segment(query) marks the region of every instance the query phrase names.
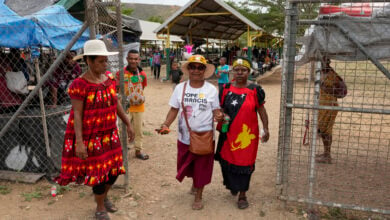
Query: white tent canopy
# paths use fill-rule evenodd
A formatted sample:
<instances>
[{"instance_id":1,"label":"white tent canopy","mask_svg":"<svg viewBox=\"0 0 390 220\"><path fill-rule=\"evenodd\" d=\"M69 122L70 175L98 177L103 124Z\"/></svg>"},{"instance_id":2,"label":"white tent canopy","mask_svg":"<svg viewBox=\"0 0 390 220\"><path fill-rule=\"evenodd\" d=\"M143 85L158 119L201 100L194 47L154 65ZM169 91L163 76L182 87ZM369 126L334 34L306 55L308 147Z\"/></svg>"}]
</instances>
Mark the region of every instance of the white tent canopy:
<instances>
[{"instance_id":1,"label":"white tent canopy","mask_svg":"<svg viewBox=\"0 0 390 220\"><path fill-rule=\"evenodd\" d=\"M156 29L162 24L159 23L142 20L139 20L142 32L141 38L140 36L141 41L164 41L164 39L161 39L157 38L156 33L152 32ZM173 42L185 42L179 37L174 35L170 35L170 41Z\"/></svg>"}]
</instances>

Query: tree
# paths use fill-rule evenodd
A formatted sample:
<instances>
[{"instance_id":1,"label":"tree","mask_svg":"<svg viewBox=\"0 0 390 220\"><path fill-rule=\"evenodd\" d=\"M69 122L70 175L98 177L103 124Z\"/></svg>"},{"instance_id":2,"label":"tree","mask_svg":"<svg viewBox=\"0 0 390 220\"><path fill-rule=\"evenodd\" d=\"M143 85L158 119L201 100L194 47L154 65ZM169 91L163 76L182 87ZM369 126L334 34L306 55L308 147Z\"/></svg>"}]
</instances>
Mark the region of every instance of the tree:
<instances>
[{"instance_id":1,"label":"tree","mask_svg":"<svg viewBox=\"0 0 390 220\"><path fill-rule=\"evenodd\" d=\"M257 25L262 28L269 33L276 33L283 36L285 21L284 23L285 18L286 0L248 0L240 4L229 1L228 4L232 6L246 17ZM299 15L300 19L312 19L318 17L318 13L319 3L306 3L304 4L299 4ZM302 35L307 27L300 26L298 34Z\"/></svg>"},{"instance_id":2,"label":"tree","mask_svg":"<svg viewBox=\"0 0 390 220\"><path fill-rule=\"evenodd\" d=\"M122 8L121 12L122 14L127 16L131 16L132 12L133 14L134 9L123 6L123 5L122 3Z\"/></svg>"},{"instance_id":3,"label":"tree","mask_svg":"<svg viewBox=\"0 0 390 220\"><path fill-rule=\"evenodd\" d=\"M164 20L161 16L152 16L147 19L147 20L151 22L156 22L161 24L165 21Z\"/></svg>"},{"instance_id":4,"label":"tree","mask_svg":"<svg viewBox=\"0 0 390 220\"><path fill-rule=\"evenodd\" d=\"M125 4L121 4L121 14L128 16L131 16L132 12L133 14L134 9L132 8L126 7L126 5ZM112 11L116 11L116 7L113 6L108 8Z\"/></svg>"}]
</instances>

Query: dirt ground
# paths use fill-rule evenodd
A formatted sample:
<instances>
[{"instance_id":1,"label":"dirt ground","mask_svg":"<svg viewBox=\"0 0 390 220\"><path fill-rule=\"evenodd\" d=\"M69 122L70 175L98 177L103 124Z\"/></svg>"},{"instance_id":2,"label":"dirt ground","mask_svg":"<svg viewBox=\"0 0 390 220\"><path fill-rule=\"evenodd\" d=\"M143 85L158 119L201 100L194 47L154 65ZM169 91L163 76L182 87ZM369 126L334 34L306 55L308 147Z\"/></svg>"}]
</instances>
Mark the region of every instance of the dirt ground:
<instances>
[{"instance_id":1,"label":"dirt ground","mask_svg":"<svg viewBox=\"0 0 390 220\"><path fill-rule=\"evenodd\" d=\"M188 193L191 185L191 179L185 179L181 184L175 179L176 171L176 120L173 125L171 134L159 137L154 131L164 120L169 108L167 104L172 91L172 85L168 82L163 82L149 78L148 86L145 91L146 99L146 111L144 115L144 149L150 156L150 160L142 161L134 158L134 152L131 148L129 152L130 193L125 194L123 189L116 188L111 191L110 197L120 209L116 214L110 214L112 219L263 219L299 219L304 217L297 214L289 208L285 208L284 203L277 199L278 194L275 186L276 172L276 163L279 119L280 85L280 75L276 74L260 81L265 90L267 97L265 106L269 115L270 140L260 146L255 170L248 195L250 206L247 210L239 210L236 206L236 199L223 186L219 164L215 163L212 183L205 187L204 196L204 210L194 211L190 208L194 197ZM44 179L35 184L25 184L0 181L0 219L93 219L95 205L90 187L73 185L61 188L62 193L53 199L49 194L51 185ZM118 180L118 184L123 183L123 178ZM164 68L161 75L165 75Z\"/></svg>"}]
</instances>

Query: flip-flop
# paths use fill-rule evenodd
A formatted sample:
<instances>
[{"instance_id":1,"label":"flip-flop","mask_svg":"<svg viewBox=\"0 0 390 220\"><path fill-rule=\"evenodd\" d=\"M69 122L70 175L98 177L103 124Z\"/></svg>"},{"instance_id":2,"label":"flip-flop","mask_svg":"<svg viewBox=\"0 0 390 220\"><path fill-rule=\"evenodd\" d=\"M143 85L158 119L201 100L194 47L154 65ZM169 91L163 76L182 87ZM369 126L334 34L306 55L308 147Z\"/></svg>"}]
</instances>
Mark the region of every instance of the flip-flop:
<instances>
[{"instance_id":1,"label":"flip-flop","mask_svg":"<svg viewBox=\"0 0 390 220\"><path fill-rule=\"evenodd\" d=\"M98 220L110 220L110 218L107 212L106 211L103 211L99 212L95 212L95 218Z\"/></svg>"},{"instance_id":2,"label":"flip-flop","mask_svg":"<svg viewBox=\"0 0 390 220\"><path fill-rule=\"evenodd\" d=\"M249 205L249 204L246 197L242 197L238 199L237 205L239 209L246 209Z\"/></svg>"},{"instance_id":3,"label":"flip-flop","mask_svg":"<svg viewBox=\"0 0 390 220\"><path fill-rule=\"evenodd\" d=\"M118 209L110 200L106 199L104 201L104 205L107 211L111 213L115 213L114 212L118 211Z\"/></svg>"},{"instance_id":4,"label":"flip-flop","mask_svg":"<svg viewBox=\"0 0 390 220\"><path fill-rule=\"evenodd\" d=\"M203 205L202 201L195 202L194 200L194 203L192 205L192 209L195 210L202 210L204 206Z\"/></svg>"},{"instance_id":5,"label":"flip-flop","mask_svg":"<svg viewBox=\"0 0 390 220\"><path fill-rule=\"evenodd\" d=\"M146 154L140 153L141 154L136 154L136 158L139 159L144 160L148 160L149 158L150 157Z\"/></svg>"}]
</instances>

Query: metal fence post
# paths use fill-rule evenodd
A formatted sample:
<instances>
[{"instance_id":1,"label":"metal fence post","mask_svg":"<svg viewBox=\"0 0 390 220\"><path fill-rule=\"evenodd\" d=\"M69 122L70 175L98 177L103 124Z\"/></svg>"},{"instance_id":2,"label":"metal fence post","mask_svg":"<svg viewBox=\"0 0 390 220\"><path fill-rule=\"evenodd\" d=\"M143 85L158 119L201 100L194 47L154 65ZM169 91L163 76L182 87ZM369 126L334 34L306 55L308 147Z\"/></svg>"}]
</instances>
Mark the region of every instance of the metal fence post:
<instances>
[{"instance_id":1,"label":"metal fence post","mask_svg":"<svg viewBox=\"0 0 390 220\"><path fill-rule=\"evenodd\" d=\"M125 107L126 105L125 101L126 101L125 97L124 84L124 64L123 60L124 56L123 45L123 40L122 21L121 8L121 4L120 0L116 0L116 10L117 30L116 34L117 32L118 48L119 52L118 59L119 63L118 68L119 66L120 80L120 94L122 98L121 101L122 106ZM123 157L124 161L123 161L126 172L124 176L124 182L125 192L128 192L129 180L128 154L127 141L126 126L123 121L122 123L121 121L121 140L123 153Z\"/></svg>"},{"instance_id":2,"label":"metal fence post","mask_svg":"<svg viewBox=\"0 0 390 220\"><path fill-rule=\"evenodd\" d=\"M288 174L289 157L290 149L290 142L292 114L292 109L287 107L287 103L292 103L293 97L293 84L295 64L295 59L296 51L295 47L296 43L297 23L298 19L298 8L296 3L291 3L287 2L285 28L285 39L283 59L283 67L282 80L281 95L279 131L278 153L277 184L283 184L283 194L285 194Z\"/></svg>"}]
</instances>

